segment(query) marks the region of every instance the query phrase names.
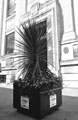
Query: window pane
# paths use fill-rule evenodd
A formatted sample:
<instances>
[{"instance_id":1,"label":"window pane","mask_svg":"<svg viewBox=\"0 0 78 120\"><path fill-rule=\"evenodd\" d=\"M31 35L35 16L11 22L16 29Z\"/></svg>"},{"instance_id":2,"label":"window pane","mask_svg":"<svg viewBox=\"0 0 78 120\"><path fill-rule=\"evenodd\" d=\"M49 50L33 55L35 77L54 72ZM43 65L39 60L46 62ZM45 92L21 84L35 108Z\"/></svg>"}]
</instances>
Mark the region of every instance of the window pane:
<instances>
[{"instance_id":1,"label":"window pane","mask_svg":"<svg viewBox=\"0 0 78 120\"><path fill-rule=\"evenodd\" d=\"M8 15L7 13L8 16L12 15L15 11L16 4L15 0L8 0L8 12L7 10Z\"/></svg>"},{"instance_id":2,"label":"window pane","mask_svg":"<svg viewBox=\"0 0 78 120\"><path fill-rule=\"evenodd\" d=\"M6 48L5 51L6 49L5 54L13 53L14 47L14 32L6 36Z\"/></svg>"}]
</instances>

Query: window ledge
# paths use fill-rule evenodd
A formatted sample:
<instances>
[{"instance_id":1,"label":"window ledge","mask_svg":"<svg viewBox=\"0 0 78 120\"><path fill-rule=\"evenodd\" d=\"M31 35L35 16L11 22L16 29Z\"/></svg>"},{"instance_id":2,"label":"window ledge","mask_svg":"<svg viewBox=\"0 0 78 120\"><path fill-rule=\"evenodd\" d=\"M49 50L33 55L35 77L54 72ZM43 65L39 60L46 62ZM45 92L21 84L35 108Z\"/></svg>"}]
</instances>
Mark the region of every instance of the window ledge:
<instances>
[{"instance_id":1,"label":"window ledge","mask_svg":"<svg viewBox=\"0 0 78 120\"><path fill-rule=\"evenodd\" d=\"M13 13L13 14L8 17L7 16L7 21L15 17L16 16L16 12Z\"/></svg>"}]
</instances>

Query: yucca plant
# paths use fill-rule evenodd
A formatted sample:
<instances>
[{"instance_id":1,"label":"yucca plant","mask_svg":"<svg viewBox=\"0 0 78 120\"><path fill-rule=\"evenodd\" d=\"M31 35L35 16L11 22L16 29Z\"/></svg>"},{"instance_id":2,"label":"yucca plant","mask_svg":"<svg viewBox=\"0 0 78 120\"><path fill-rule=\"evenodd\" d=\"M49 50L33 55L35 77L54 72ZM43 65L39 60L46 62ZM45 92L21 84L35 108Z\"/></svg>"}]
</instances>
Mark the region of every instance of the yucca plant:
<instances>
[{"instance_id":1,"label":"yucca plant","mask_svg":"<svg viewBox=\"0 0 78 120\"><path fill-rule=\"evenodd\" d=\"M19 59L15 61L14 65L17 65L18 63L18 71L20 71L19 77L17 78L19 78L21 74L23 79L18 79L19 85L21 88L24 88L29 90L33 89L34 90L42 90L40 91L49 90L51 87L51 89L56 86L56 87L61 84L60 83L59 77L58 79L55 74L50 71L47 66L47 37L46 28L44 25L43 27L38 29L38 25L34 22L31 24L29 21L28 24L24 23L25 24L21 24L21 28L23 29L18 28L17 33L19 34L20 38L19 40L15 39L16 50L18 50L20 54L15 57Z\"/></svg>"}]
</instances>

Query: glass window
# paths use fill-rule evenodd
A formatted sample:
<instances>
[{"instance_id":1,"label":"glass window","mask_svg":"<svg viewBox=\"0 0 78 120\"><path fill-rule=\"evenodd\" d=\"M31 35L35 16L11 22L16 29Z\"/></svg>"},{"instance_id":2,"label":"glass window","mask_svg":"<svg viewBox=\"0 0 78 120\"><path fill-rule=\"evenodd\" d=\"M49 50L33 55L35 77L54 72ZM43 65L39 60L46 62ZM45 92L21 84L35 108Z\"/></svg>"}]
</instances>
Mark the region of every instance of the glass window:
<instances>
[{"instance_id":1,"label":"glass window","mask_svg":"<svg viewBox=\"0 0 78 120\"><path fill-rule=\"evenodd\" d=\"M15 33L14 32L12 33L7 35L6 38L6 43L5 50L5 54L13 53L14 47L14 39Z\"/></svg>"},{"instance_id":2,"label":"glass window","mask_svg":"<svg viewBox=\"0 0 78 120\"><path fill-rule=\"evenodd\" d=\"M15 12L16 4L16 0L8 0L8 4L7 15L8 17L14 13Z\"/></svg>"}]
</instances>

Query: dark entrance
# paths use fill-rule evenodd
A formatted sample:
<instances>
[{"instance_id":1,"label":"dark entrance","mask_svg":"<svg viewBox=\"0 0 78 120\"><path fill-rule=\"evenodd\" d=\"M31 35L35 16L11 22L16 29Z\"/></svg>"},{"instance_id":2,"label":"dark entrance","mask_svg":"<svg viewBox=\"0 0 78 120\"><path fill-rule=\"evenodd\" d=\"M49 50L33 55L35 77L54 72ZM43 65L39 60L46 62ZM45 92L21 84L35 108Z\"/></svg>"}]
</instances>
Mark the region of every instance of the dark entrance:
<instances>
[{"instance_id":1,"label":"dark entrance","mask_svg":"<svg viewBox=\"0 0 78 120\"><path fill-rule=\"evenodd\" d=\"M46 54L42 57L46 56L46 61L42 63L44 67L44 69L47 68L47 36L46 38L47 34L46 23L46 20L37 24L37 30L40 35L41 31L45 31L44 30L46 31L46 36L43 32L43 37L45 37L46 45L46 50L44 54Z\"/></svg>"}]
</instances>

